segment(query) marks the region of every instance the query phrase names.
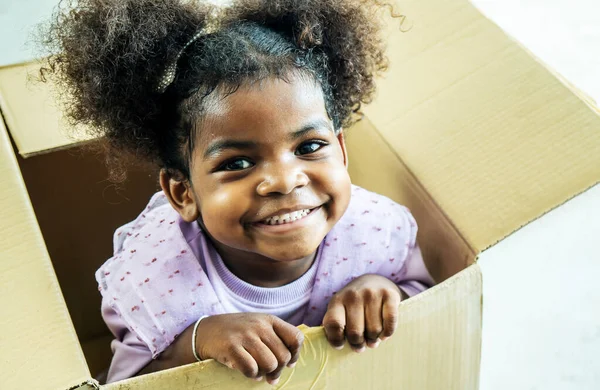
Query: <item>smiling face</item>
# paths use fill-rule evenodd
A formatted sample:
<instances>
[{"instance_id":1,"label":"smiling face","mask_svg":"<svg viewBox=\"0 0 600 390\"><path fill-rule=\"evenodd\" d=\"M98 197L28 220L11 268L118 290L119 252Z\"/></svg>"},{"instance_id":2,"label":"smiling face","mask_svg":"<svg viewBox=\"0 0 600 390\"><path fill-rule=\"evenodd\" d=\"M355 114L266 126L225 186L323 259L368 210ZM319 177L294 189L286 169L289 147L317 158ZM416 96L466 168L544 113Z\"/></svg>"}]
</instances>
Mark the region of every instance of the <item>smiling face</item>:
<instances>
[{"instance_id":1,"label":"smiling face","mask_svg":"<svg viewBox=\"0 0 600 390\"><path fill-rule=\"evenodd\" d=\"M249 254L258 255L274 261L287 262L312 256L326 235L345 212L350 199L350 181L346 166L345 147L341 133L336 133L326 111L321 89L316 83L304 77L291 77L288 81L272 78L250 85L244 85L234 93L224 98L214 99L208 108L199 127L190 166L191 200L179 210L186 221L197 217L220 251L239 259Z\"/></svg>"}]
</instances>

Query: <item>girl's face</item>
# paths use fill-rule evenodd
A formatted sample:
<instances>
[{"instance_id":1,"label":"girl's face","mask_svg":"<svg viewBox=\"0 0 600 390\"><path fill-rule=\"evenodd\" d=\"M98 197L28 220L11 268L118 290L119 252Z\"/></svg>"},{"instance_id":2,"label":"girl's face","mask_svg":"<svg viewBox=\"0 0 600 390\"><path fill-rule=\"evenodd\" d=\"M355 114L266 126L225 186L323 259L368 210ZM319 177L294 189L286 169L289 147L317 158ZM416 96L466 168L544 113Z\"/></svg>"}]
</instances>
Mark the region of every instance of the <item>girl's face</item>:
<instances>
[{"instance_id":1,"label":"girl's face","mask_svg":"<svg viewBox=\"0 0 600 390\"><path fill-rule=\"evenodd\" d=\"M336 134L326 111L322 92L317 84L299 77L292 77L288 82L273 78L253 85L243 86L234 93L224 98L214 98L199 129L190 168L190 178L193 201L186 207L195 207L197 212L183 212L184 218L191 219L197 216L211 238L236 256L251 253L284 262L311 256L334 225L342 216L349 203L351 190L343 136Z\"/></svg>"}]
</instances>

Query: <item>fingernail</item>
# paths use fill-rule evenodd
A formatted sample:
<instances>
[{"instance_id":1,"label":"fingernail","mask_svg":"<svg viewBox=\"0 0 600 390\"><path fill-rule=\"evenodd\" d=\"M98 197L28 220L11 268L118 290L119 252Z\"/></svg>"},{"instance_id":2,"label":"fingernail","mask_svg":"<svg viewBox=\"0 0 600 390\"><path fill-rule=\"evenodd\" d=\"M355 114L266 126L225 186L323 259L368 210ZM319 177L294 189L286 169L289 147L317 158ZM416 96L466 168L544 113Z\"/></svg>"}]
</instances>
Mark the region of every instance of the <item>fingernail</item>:
<instances>
[{"instance_id":1,"label":"fingernail","mask_svg":"<svg viewBox=\"0 0 600 390\"><path fill-rule=\"evenodd\" d=\"M254 378L256 381L262 381L263 380L263 376L261 376Z\"/></svg>"},{"instance_id":2,"label":"fingernail","mask_svg":"<svg viewBox=\"0 0 600 390\"><path fill-rule=\"evenodd\" d=\"M369 348L373 348L373 349L378 347L381 341L378 339L374 342L370 342L367 344Z\"/></svg>"},{"instance_id":3,"label":"fingernail","mask_svg":"<svg viewBox=\"0 0 600 390\"><path fill-rule=\"evenodd\" d=\"M381 340L379 341L384 341L388 339L388 337L384 336L383 336L379 338Z\"/></svg>"},{"instance_id":4,"label":"fingernail","mask_svg":"<svg viewBox=\"0 0 600 390\"><path fill-rule=\"evenodd\" d=\"M333 346L334 349L338 350L342 350L344 347L343 343L342 345L338 346Z\"/></svg>"},{"instance_id":5,"label":"fingernail","mask_svg":"<svg viewBox=\"0 0 600 390\"><path fill-rule=\"evenodd\" d=\"M366 347L364 346L361 347L353 350L356 351L354 352L360 353L364 352L366 349Z\"/></svg>"},{"instance_id":6,"label":"fingernail","mask_svg":"<svg viewBox=\"0 0 600 390\"><path fill-rule=\"evenodd\" d=\"M269 381L267 382L271 385L276 385L279 381L281 379L277 378Z\"/></svg>"},{"instance_id":7,"label":"fingernail","mask_svg":"<svg viewBox=\"0 0 600 390\"><path fill-rule=\"evenodd\" d=\"M296 366L297 362L293 362L295 363L291 363L286 366L289 368L294 368Z\"/></svg>"}]
</instances>

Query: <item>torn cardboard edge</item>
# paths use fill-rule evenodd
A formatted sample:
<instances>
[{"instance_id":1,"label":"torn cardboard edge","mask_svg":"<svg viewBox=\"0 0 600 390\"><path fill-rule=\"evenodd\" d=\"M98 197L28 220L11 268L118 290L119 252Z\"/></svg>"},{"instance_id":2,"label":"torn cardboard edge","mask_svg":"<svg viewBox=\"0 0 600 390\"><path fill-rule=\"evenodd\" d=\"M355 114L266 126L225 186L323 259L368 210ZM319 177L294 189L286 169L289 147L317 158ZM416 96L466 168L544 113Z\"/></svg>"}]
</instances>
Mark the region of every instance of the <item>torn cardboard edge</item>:
<instances>
[{"instance_id":1,"label":"torn cardboard edge","mask_svg":"<svg viewBox=\"0 0 600 390\"><path fill-rule=\"evenodd\" d=\"M93 379L91 379L83 382L77 385L75 385L65 390L100 390L101 386L99 382Z\"/></svg>"}]
</instances>

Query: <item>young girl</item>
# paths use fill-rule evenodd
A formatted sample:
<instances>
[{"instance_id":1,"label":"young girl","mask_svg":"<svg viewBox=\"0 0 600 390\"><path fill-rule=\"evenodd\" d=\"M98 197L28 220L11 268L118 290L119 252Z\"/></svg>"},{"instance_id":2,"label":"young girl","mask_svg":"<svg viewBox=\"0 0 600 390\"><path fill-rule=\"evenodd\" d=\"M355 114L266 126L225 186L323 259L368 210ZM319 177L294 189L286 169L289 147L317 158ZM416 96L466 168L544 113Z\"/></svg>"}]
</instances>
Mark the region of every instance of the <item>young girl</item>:
<instances>
[{"instance_id":1,"label":"young girl","mask_svg":"<svg viewBox=\"0 0 600 390\"><path fill-rule=\"evenodd\" d=\"M108 141L111 160L127 154L157 164L162 192L156 194L137 219L116 231L114 255L95 274L103 297L102 314L115 339L112 344L114 355L108 375L110 381L212 358L255 379L276 383L284 367L296 364L303 336L295 325L322 326L333 348L342 348L346 340L357 351L376 346L395 331L399 302L423 290L432 283L415 240L417 228L408 210L384 197L351 185L347 170L348 162L342 129L355 122L361 103L368 102L374 93L374 75L386 67L375 16L378 4L364 0L240 0L223 9L199 2L168 0L81 0L58 13L47 40L58 53L50 59L46 72L54 73L69 93L69 115L76 123L85 123Z\"/></svg>"}]
</instances>

